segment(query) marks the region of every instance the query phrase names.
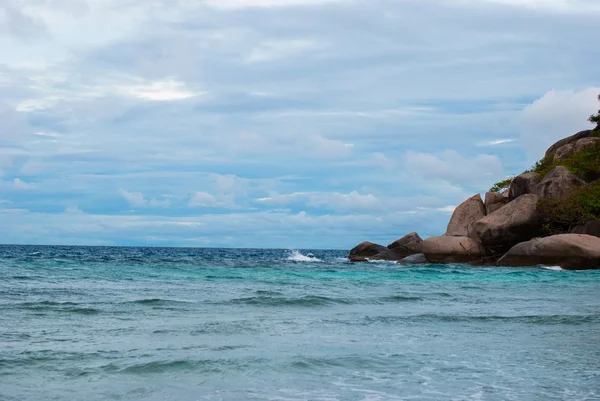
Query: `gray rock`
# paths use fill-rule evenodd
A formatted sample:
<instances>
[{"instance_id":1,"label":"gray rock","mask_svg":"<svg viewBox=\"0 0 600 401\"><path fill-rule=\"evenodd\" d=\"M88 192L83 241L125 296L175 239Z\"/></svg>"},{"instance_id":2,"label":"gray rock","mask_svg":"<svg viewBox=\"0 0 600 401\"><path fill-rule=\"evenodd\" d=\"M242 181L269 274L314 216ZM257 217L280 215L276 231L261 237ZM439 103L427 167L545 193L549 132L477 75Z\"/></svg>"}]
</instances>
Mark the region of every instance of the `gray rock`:
<instances>
[{"instance_id":1,"label":"gray rock","mask_svg":"<svg viewBox=\"0 0 600 401\"><path fill-rule=\"evenodd\" d=\"M469 237L442 236L430 237L423 241L423 252L428 262L433 263L474 263L479 264L484 262L485 258L485 250L479 242Z\"/></svg>"},{"instance_id":2,"label":"gray rock","mask_svg":"<svg viewBox=\"0 0 600 401\"><path fill-rule=\"evenodd\" d=\"M366 241L360 244L351 250L348 258L352 261L364 261L385 251L390 251L384 246Z\"/></svg>"},{"instance_id":3,"label":"gray rock","mask_svg":"<svg viewBox=\"0 0 600 401\"><path fill-rule=\"evenodd\" d=\"M475 223L486 215L486 210L480 195L476 194L459 205L454 212L447 227L446 236L469 237L472 235Z\"/></svg>"},{"instance_id":4,"label":"gray rock","mask_svg":"<svg viewBox=\"0 0 600 401\"><path fill-rule=\"evenodd\" d=\"M539 196L546 199L559 199L569 194L575 188L585 185L585 182L573 174L564 167L562 166L558 166L551 170L535 188L534 193Z\"/></svg>"},{"instance_id":5,"label":"gray rock","mask_svg":"<svg viewBox=\"0 0 600 401\"><path fill-rule=\"evenodd\" d=\"M398 254L403 254L406 256L421 253L421 245L423 240L417 232L412 232L397 240L387 246L387 248L394 251Z\"/></svg>"},{"instance_id":6,"label":"gray rock","mask_svg":"<svg viewBox=\"0 0 600 401\"><path fill-rule=\"evenodd\" d=\"M420 254L415 254L402 259L397 262L399 264L425 264L429 263L423 253L418 253Z\"/></svg>"},{"instance_id":7,"label":"gray rock","mask_svg":"<svg viewBox=\"0 0 600 401\"><path fill-rule=\"evenodd\" d=\"M522 243L518 244L512 248L498 261L498 265L505 266L531 266L542 265L553 266L557 265L564 269L573 270L600 269L600 238L588 235L574 234L561 234L543 238L538 238Z\"/></svg>"},{"instance_id":8,"label":"gray rock","mask_svg":"<svg viewBox=\"0 0 600 401\"><path fill-rule=\"evenodd\" d=\"M494 212L502 207L508 203L508 197L506 197L502 194L495 192L488 192L485 196L485 202L486 216Z\"/></svg>"},{"instance_id":9,"label":"gray rock","mask_svg":"<svg viewBox=\"0 0 600 401\"><path fill-rule=\"evenodd\" d=\"M592 220L580 225L579 225L570 230L570 233L579 234L585 234L600 237L600 221L596 220Z\"/></svg>"},{"instance_id":10,"label":"gray rock","mask_svg":"<svg viewBox=\"0 0 600 401\"><path fill-rule=\"evenodd\" d=\"M537 209L538 196L531 194L525 194L477 222L475 226L475 232L483 245L487 248L501 252L520 242L526 241L537 236L541 235L542 225L542 218Z\"/></svg>"},{"instance_id":11,"label":"gray rock","mask_svg":"<svg viewBox=\"0 0 600 401\"><path fill-rule=\"evenodd\" d=\"M537 185L541 180L539 174L532 172L528 172L515 177L509 189L509 200L514 200L523 195L533 193Z\"/></svg>"},{"instance_id":12,"label":"gray rock","mask_svg":"<svg viewBox=\"0 0 600 401\"><path fill-rule=\"evenodd\" d=\"M569 143L558 148L554 154L554 161L557 161L562 160L568 158L574 153L574 149L575 145L573 143Z\"/></svg>"},{"instance_id":13,"label":"gray rock","mask_svg":"<svg viewBox=\"0 0 600 401\"><path fill-rule=\"evenodd\" d=\"M593 132L592 130L584 130L586 131L581 131L569 137L560 140L548 148L545 154L545 158L556 153L558 149L565 145L569 144L574 143L583 138L586 138L591 136Z\"/></svg>"},{"instance_id":14,"label":"gray rock","mask_svg":"<svg viewBox=\"0 0 600 401\"><path fill-rule=\"evenodd\" d=\"M590 137L588 138L584 138L577 141L574 145L574 153L580 152L586 149L596 147L600 142L600 138L598 137Z\"/></svg>"}]
</instances>

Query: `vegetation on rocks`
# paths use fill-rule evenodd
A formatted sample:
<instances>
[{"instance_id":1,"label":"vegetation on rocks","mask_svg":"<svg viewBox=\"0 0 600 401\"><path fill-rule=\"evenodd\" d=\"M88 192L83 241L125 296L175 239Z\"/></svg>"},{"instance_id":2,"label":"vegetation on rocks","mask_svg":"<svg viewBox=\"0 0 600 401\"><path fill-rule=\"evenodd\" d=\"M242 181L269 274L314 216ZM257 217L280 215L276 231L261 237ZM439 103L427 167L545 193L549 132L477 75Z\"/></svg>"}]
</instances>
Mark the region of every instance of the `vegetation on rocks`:
<instances>
[{"instance_id":1,"label":"vegetation on rocks","mask_svg":"<svg viewBox=\"0 0 600 401\"><path fill-rule=\"evenodd\" d=\"M575 190L567 197L560 199L540 199L538 202L538 210L543 217L544 225L544 233L550 235L568 232L574 227L591 220L600 220L600 179L584 187L579 188Z\"/></svg>"},{"instance_id":2,"label":"vegetation on rocks","mask_svg":"<svg viewBox=\"0 0 600 401\"><path fill-rule=\"evenodd\" d=\"M497 192L495 193L501 192L509 188L514 179L514 176L511 176L494 184L490 190L490 192Z\"/></svg>"},{"instance_id":3,"label":"vegetation on rocks","mask_svg":"<svg viewBox=\"0 0 600 401\"><path fill-rule=\"evenodd\" d=\"M587 181L597 179L600 175L600 142L595 146L575 153L569 157L561 160L554 160L554 155L549 155L538 161L531 171L538 173L543 178L554 168L558 166L563 166L572 173Z\"/></svg>"},{"instance_id":4,"label":"vegetation on rocks","mask_svg":"<svg viewBox=\"0 0 600 401\"><path fill-rule=\"evenodd\" d=\"M589 120L592 124L596 124L597 125L595 129L593 130L598 131L599 137L600 135L600 109L597 113L590 116ZM600 102L600 96L599 94L598 99Z\"/></svg>"}]
</instances>

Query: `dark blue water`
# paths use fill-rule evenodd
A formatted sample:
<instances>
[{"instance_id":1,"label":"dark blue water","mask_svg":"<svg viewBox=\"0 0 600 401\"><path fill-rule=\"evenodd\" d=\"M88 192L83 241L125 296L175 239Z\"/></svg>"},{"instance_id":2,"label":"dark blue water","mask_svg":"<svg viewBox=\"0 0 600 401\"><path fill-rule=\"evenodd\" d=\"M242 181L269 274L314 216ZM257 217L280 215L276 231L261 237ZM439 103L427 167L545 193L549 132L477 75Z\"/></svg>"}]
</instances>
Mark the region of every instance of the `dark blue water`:
<instances>
[{"instance_id":1,"label":"dark blue water","mask_svg":"<svg viewBox=\"0 0 600 401\"><path fill-rule=\"evenodd\" d=\"M2 246L0 250L0 400L456 400L600 400L600 271L567 272L540 269L478 268L458 265L406 267L387 263L349 264L340 251L313 251L313 258L282 250L248 250Z\"/></svg>"}]
</instances>

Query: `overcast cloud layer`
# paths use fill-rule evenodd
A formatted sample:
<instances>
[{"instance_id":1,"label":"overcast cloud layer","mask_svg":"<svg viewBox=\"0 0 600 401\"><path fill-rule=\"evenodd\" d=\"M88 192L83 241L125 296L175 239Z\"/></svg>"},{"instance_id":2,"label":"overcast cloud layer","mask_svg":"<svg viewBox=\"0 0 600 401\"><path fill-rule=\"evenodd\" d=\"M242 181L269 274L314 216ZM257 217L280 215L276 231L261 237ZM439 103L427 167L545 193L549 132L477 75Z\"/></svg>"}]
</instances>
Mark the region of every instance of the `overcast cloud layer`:
<instances>
[{"instance_id":1,"label":"overcast cloud layer","mask_svg":"<svg viewBox=\"0 0 600 401\"><path fill-rule=\"evenodd\" d=\"M600 4L597 0L169 0L0 0L0 223L0 243L325 248L348 248L365 239L387 243L413 230L424 236L441 234L455 205L499 180L528 168L553 141L590 126L585 120L597 108Z\"/></svg>"}]
</instances>

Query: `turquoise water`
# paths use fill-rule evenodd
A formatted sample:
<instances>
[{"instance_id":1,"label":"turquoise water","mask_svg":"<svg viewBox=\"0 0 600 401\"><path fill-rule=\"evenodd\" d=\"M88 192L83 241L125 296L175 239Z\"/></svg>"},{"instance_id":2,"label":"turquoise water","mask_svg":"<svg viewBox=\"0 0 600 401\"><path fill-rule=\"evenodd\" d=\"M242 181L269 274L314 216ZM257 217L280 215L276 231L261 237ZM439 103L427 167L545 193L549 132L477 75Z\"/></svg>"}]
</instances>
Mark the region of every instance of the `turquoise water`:
<instances>
[{"instance_id":1,"label":"turquoise water","mask_svg":"<svg viewBox=\"0 0 600 401\"><path fill-rule=\"evenodd\" d=\"M405 267L388 263L349 264L343 251L310 251L186 249L0 246L0 400L465 400L600 400L600 271L556 271L547 269L477 268L462 265Z\"/></svg>"}]
</instances>

